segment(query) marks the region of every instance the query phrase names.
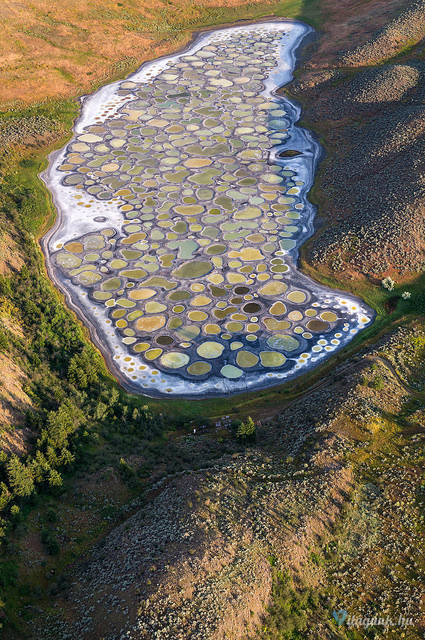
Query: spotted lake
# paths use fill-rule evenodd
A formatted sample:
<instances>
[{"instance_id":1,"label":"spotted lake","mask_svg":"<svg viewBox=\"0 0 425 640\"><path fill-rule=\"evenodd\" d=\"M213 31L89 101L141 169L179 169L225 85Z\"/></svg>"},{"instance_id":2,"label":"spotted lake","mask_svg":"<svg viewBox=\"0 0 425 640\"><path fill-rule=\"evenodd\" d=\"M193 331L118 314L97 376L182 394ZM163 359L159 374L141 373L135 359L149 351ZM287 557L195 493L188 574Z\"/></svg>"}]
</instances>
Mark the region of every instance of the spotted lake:
<instances>
[{"instance_id":1,"label":"spotted lake","mask_svg":"<svg viewBox=\"0 0 425 640\"><path fill-rule=\"evenodd\" d=\"M313 231L314 207L307 201L320 149L310 132L295 126L300 114L298 107L274 91L291 80L296 48L311 29L299 22L273 21L203 33L185 52L148 63L128 79L107 86L82 101L82 112L69 145L52 155L43 179L52 193L58 212L57 222L42 242L50 275L87 326L113 372L127 388L151 395L217 395L272 385L304 372L330 356L372 320L372 312L356 299L318 285L297 270L298 248Z\"/></svg>"}]
</instances>

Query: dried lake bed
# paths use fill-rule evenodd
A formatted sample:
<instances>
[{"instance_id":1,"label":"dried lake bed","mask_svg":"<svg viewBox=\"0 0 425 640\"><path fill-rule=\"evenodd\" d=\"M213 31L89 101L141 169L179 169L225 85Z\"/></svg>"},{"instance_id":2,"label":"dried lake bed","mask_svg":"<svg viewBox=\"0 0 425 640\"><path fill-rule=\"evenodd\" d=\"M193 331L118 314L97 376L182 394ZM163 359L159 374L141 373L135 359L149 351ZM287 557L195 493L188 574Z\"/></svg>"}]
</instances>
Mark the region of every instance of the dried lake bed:
<instances>
[{"instance_id":1,"label":"dried lake bed","mask_svg":"<svg viewBox=\"0 0 425 640\"><path fill-rule=\"evenodd\" d=\"M308 131L296 126L301 109L275 90L291 81L296 49L312 29L299 22L274 21L217 30L199 35L184 52L145 64L128 79L106 86L82 101L82 113L75 126L73 138L63 150L53 153L43 179L51 192L59 214L55 225L42 241L49 274L87 326L113 372L128 389L148 395L209 396L262 388L284 381L316 366L347 343L373 319L373 313L360 300L317 284L297 270L298 249L312 233L315 210L308 198L321 148Z\"/></svg>"}]
</instances>

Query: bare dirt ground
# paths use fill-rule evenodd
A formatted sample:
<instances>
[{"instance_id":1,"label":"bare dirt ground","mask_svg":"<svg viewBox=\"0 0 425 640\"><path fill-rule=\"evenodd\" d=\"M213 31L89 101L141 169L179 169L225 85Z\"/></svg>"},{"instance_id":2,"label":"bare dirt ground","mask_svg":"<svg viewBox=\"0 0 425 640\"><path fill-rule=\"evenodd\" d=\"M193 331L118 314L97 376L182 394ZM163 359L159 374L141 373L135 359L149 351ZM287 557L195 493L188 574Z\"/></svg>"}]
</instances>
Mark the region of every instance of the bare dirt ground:
<instances>
[{"instance_id":1,"label":"bare dirt ground","mask_svg":"<svg viewBox=\"0 0 425 640\"><path fill-rule=\"evenodd\" d=\"M22 424L24 412L31 408L31 400L23 389L26 382L26 376L18 366L9 358L4 354L0 354L0 377L1 381L0 392L0 426L11 426L13 431L0 431L0 449L15 449L22 452L26 450L25 441L25 434L28 430L15 430L13 426Z\"/></svg>"},{"instance_id":2,"label":"bare dirt ground","mask_svg":"<svg viewBox=\"0 0 425 640\"><path fill-rule=\"evenodd\" d=\"M7 231L0 236L0 275L3 275L12 269L14 270L18 270L22 267L23 263L21 254L17 244Z\"/></svg>"},{"instance_id":3,"label":"bare dirt ground","mask_svg":"<svg viewBox=\"0 0 425 640\"><path fill-rule=\"evenodd\" d=\"M315 55L307 64L307 68L322 70L328 66L333 64L340 51L356 46L365 41L377 30L388 23L389 19L406 6L405 0L342 0L338 3L333 0L325 0L322 5L322 10L326 18L323 25L323 37L320 37Z\"/></svg>"}]
</instances>

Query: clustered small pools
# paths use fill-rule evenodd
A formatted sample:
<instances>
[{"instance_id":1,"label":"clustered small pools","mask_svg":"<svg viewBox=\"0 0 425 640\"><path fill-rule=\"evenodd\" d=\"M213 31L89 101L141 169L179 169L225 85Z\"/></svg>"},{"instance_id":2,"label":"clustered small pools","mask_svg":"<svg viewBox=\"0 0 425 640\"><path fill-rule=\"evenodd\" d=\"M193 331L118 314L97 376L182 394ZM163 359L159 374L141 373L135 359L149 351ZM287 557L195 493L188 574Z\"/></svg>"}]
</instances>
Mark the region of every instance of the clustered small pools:
<instances>
[{"instance_id":1,"label":"clustered small pools","mask_svg":"<svg viewBox=\"0 0 425 640\"><path fill-rule=\"evenodd\" d=\"M305 165L298 152L285 153L284 146L293 128L293 115L288 102L264 89L284 50L285 23L271 23L210 33L183 55L173 57L157 69L117 84L110 101L100 107L90 123L78 133L55 162L54 171L61 173L56 196L65 191L72 197L81 232L81 207L86 210L87 231L68 238L54 232L49 241L49 257L54 274L82 305L88 321L99 325L97 335L114 336L104 343L122 374L131 384L171 393L175 390L169 380L178 379L177 392L196 393L196 381L205 392L223 391L220 380L237 383L263 384L268 378L286 377L340 346L372 318L357 302L320 287L297 272L293 260L311 225L312 209L306 199ZM278 159L274 149L284 150ZM73 221L67 220L68 235Z\"/></svg>"}]
</instances>

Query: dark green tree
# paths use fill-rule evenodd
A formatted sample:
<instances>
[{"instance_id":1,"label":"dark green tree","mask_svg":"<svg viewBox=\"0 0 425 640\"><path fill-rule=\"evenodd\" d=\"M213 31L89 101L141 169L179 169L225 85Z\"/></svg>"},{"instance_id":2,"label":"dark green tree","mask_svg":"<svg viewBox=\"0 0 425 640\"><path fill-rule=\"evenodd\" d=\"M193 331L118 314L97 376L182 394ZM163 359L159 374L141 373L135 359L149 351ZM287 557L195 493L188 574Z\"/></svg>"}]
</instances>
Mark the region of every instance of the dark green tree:
<instances>
[{"instance_id":1,"label":"dark green tree","mask_svg":"<svg viewBox=\"0 0 425 640\"><path fill-rule=\"evenodd\" d=\"M34 480L31 467L22 463L16 455L12 455L6 465L8 480L10 486L16 496L26 497L32 494L34 490Z\"/></svg>"}]
</instances>

